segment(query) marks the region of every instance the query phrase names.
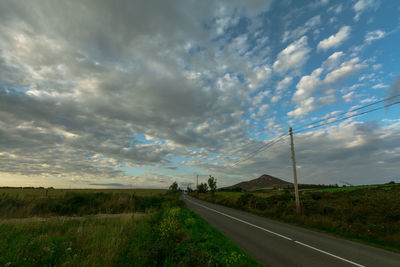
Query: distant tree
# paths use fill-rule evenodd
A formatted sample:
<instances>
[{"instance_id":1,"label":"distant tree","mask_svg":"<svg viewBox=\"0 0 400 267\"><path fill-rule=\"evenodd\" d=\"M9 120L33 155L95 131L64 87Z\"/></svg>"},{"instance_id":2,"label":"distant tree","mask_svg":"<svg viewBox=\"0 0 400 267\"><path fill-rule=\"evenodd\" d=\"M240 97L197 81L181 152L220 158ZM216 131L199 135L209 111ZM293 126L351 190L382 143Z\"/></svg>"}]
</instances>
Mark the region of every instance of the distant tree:
<instances>
[{"instance_id":1,"label":"distant tree","mask_svg":"<svg viewBox=\"0 0 400 267\"><path fill-rule=\"evenodd\" d=\"M169 191L174 192L174 193L179 191L179 189L178 185L176 181L174 181L169 188Z\"/></svg>"},{"instance_id":2,"label":"distant tree","mask_svg":"<svg viewBox=\"0 0 400 267\"><path fill-rule=\"evenodd\" d=\"M211 195L214 197L217 186L216 187L217 181L214 177L210 175L209 179L208 180L208 184L210 191Z\"/></svg>"},{"instance_id":3,"label":"distant tree","mask_svg":"<svg viewBox=\"0 0 400 267\"><path fill-rule=\"evenodd\" d=\"M193 189L191 187L187 186L187 190L188 194L193 192Z\"/></svg>"},{"instance_id":4,"label":"distant tree","mask_svg":"<svg viewBox=\"0 0 400 267\"><path fill-rule=\"evenodd\" d=\"M198 185L197 188L197 192L200 193L207 193L208 191L208 187L206 183L202 183Z\"/></svg>"}]
</instances>

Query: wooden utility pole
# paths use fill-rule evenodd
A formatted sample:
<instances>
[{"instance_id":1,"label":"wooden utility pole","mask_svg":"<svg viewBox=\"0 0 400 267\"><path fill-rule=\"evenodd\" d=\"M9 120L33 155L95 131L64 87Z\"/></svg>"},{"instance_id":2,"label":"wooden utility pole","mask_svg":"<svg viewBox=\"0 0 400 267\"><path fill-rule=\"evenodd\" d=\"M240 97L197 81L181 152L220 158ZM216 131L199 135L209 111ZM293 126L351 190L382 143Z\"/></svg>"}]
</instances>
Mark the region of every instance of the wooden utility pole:
<instances>
[{"instance_id":1,"label":"wooden utility pole","mask_svg":"<svg viewBox=\"0 0 400 267\"><path fill-rule=\"evenodd\" d=\"M291 153L293 172L294 184L295 192L296 210L297 215L300 215L301 213L301 209L300 205L298 188L297 179L297 175L295 158L295 154L293 136L293 132L291 126L289 130L290 135L291 145Z\"/></svg>"},{"instance_id":2,"label":"wooden utility pole","mask_svg":"<svg viewBox=\"0 0 400 267\"><path fill-rule=\"evenodd\" d=\"M198 196L198 176L199 176L197 173L196 178L196 192Z\"/></svg>"}]
</instances>

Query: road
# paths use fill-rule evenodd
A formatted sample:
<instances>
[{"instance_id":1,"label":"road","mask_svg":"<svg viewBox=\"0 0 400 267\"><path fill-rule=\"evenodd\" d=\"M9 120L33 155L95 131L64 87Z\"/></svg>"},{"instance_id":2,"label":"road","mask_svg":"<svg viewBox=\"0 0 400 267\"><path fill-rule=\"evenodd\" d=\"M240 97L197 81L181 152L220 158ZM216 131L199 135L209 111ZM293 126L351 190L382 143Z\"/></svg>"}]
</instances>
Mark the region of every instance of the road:
<instances>
[{"instance_id":1,"label":"road","mask_svg":"<svg viewBox=\"0 0 400 267\"><path fill-rule=\"evenodd\" d=\"M234 241L243 249L259 262L267 266L371 266L400 266L400 254L395 253L376 248L331 236L323 233L317 232L272 220L245 212L206 202L184 195L183 194L182 198L188 207L207 221L214 227Z\"/></svg>"}]
</instances>

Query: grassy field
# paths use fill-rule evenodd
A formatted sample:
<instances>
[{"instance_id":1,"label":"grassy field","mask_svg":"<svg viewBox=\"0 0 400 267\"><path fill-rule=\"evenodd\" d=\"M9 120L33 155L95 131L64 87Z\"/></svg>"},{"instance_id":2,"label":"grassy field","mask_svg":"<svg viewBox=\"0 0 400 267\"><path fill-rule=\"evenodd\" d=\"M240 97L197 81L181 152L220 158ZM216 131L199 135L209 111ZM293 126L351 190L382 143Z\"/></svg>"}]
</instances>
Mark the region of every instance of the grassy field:
<instances>
[{"instance_id":1,"label":"grassy field","mask_svg":"<svg viewBox=\"0 0 400 267\"><path fill-rule=\"evenodd\" d=\"M221 191L217 191L216 194L217 195L225 197L229 197L235 200L237 200L240 196L244 194L243 192L235 192ZM274 195L279 194L279 191L274 191L276 192L262 193L253 193L253 195L261 197L268 197Z\"/></svg>"},{"instance_id":2,"label":"grassy field","mask_svg":"<svg viewBox=\"0 0 400 267\"><path fill-rule=\"evenodd\" d=\"M165 189L47 189L16 189L0 188L0 195L5 194L12 196L17 196L21 198L27 198L50 197L62 197L68 193L119 193L134 194L140 196L150 196L162 194L168 191ZM45 195L47 190L47 196Z\"/></svg>"},{"instance_id":3,"label":"grassy field","mask_svg":"<svg viewBox=\"0 0 400 267\"><path fill-rule=\"evenodd\" d=\"M4 214L0 222L0 266L234 266L261 266L244 252L231 241L225 237L192 212L185 208L176 194L166 194L147 196L138 196L129 192L100 192L92 193L75 191L67 193L56 198L21 198L15 194L3 194L0 203L0 213ZM85 215L90 214L136 210L140 208L148 214L139 218L128 215L99 218ZM53 216L43 221L15 220L15 215L27 214L35 216L50 215ZM79 215L84 217L69 219L71 217L53 217L56 215Z\"/></svg>"},{"instance_id":4,"label":"grassy field","mask_svg":"<svg viewBox=\"0 0 400 267\"><path fill-rule=\"evenodd\" d=\"M272 195L231 192L220 192L213 198L208 194L200 194L199 198L208 201L244 210L260 215L318 230L388 249L400 253L400 184L386 184L380 185L347 187L309 190L302 190L300 197L303 212L301 216L295 216L295 205L293 193L288 191L279 191Z\"/></svg>"},{"instance_id":5,"label":"grassy field","mask_svg":"<svg viewBox=\"0 0 400 267\"><path fill-rule=\"evenodd\" d=\"M97 214L101 213L108 214L124 213L143 212L159 209L165 200L164 194L152 194L145 192L146 195L136 193L142 191L97 191L86 191L69 190L71 191L61 192L56 195L45 197L37 194L35 198L31 195L21 195L13 193L4 193L0 194L0 218L20 218L38 216L44 217L59 216L80 216L88 214Z\"/></svg>"},{"instance_id":6,"label":"grassy field","mask_svg":"<svg viewBox=\"0 0 400 267\"><path fill-rule=\"evenodd\" d=\"M312 190L310 191L317 192L333 192L348 191L352 191L356 190L363 189L377 188L390 190L390 188L394 185L389 184L386 184L382 185L369 185L351 186L334 188L320 189Z\"/></svg>"}]
</instances>

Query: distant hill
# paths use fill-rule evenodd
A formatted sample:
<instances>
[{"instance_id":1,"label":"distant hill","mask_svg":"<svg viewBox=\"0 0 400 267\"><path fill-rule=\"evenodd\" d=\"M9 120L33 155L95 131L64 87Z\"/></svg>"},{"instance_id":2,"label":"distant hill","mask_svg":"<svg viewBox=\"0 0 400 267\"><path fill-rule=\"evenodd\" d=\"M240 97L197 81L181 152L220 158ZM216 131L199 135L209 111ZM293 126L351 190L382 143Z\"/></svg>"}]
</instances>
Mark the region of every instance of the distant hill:
<instances>
[{"instance_id":1,"label":"distant hill","mask_svg":"<svg viewBox=\"0 0 400 267\"><path fill-rule=\"evenodd\" d=\"M265 174L264 174L257 178L249 181L241 182L237 184L223 188L223 189L228 190L236 189L241 188L248 191L251 190L255 190L263 188L272 187L285 187L292 184L293 183L288 182L272 176Z\"/></svg>"}]
</instances>

